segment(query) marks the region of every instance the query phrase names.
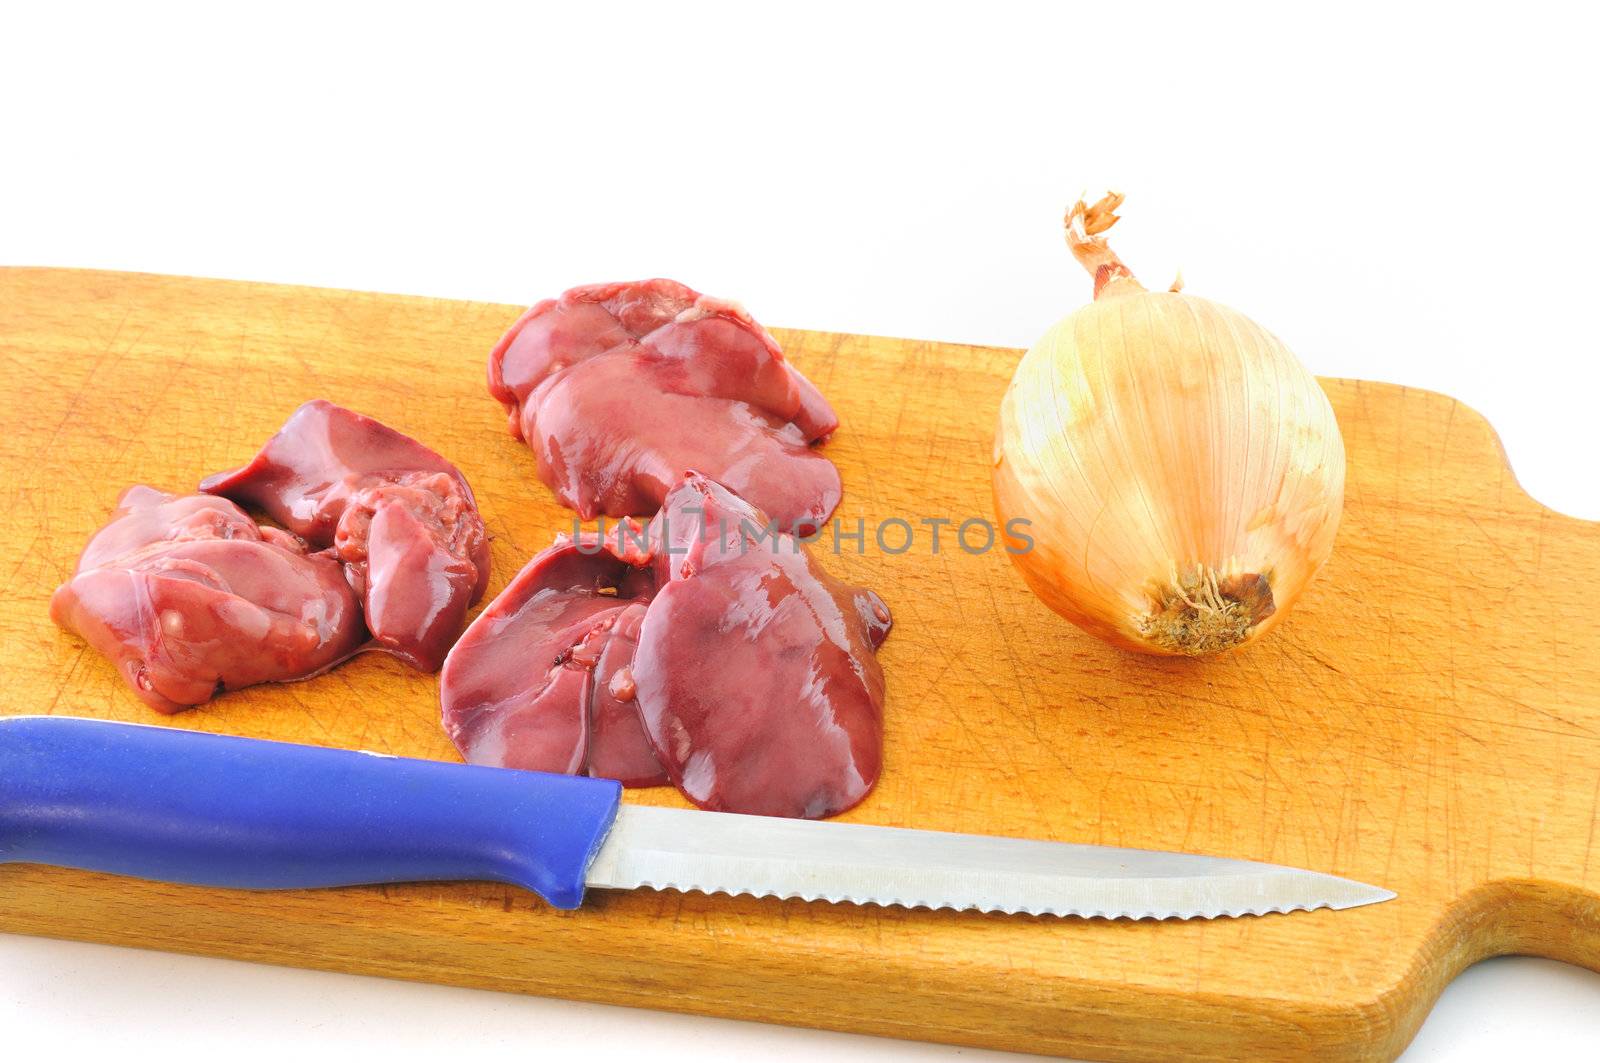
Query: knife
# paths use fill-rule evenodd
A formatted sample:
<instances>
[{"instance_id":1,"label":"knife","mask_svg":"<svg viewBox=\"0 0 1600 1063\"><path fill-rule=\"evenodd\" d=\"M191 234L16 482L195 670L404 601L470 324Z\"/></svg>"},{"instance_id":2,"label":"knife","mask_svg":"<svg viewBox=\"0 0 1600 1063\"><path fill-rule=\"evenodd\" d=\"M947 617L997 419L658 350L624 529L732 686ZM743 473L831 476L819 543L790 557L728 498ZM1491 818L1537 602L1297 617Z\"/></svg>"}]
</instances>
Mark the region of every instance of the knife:
<instances>
[{"instance_id":1,"label":"knife","mask_svg":"<svg viewBox=\"0 0 1600 1063\"><path fill-rule=\"evenodd\" d=\"M1181 919L1353 907L1392 899L1393 892L1342 878L1283 866L1199 855L621 804L621 785L609 780L457 764L70 717L0 718L0 861L48 864L177 883L248 889L294 889L409 881L488 880L524 886L558 908L578 908L587 889L657 889L1037 915Z\"/></svg>"}]
</instances>

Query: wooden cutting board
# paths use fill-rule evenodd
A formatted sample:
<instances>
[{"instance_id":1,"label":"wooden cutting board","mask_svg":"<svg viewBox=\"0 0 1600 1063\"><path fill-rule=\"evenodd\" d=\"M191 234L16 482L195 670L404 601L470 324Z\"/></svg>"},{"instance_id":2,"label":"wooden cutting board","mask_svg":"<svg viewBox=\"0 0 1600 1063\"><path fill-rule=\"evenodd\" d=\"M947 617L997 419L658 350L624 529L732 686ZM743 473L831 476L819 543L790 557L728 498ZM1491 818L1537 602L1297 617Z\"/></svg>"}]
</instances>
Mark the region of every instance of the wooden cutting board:
<instances>
[{"instance_id":1,"label":"wooden cutting board","mask_svg":"<svg viewBox=\"0 0 1600 1063\"><path fill-rule=\"evenodd\" d=\"M1533 953L1600 968L1600 608L1600 527L1546 511L1519 490L1489 425L1449 397L1382 384L1326 380L1349 450L1348 507L1333 560L1294 614L1260 646L1210 662L1135 658L1091 640L1035 602L1001 553L932 552L925 534L906 555L846 551L824 561L838 575L880 590L897 619L882 656L889 682L885 777L849 820L1188 851L1292 864L1385 885L1400 899L1358 910L1191 923L1051 920L657 893L595 894L581 912L557 912L504 885L448 883L263 895L185 888L33 866L0 866L0 929L615 1003L1009 1049L1113 1059L1391 1059L1407 1044L1444 985L1466 965L1496 953ZM174 491L245 459L302 400L322 396L376 416L456 460L475 486L494 540L494 591L569 522L483 388L485 354L519 307L143 275L23 269L0 272L0 540L4 541L0 714L77 714L442 759L456 757L437 724L436 680L370 654L310 683L249 689L169 720L142 708L104 660L49 624L45 602L125 485L141 480ZM826 448L844 475L842 521L988 517L991 426L1017 351L783 330L779 342L837 406L844 426ZM632 791L630 801L681 804L673 790Z\"/></svg>"}]
</instances>

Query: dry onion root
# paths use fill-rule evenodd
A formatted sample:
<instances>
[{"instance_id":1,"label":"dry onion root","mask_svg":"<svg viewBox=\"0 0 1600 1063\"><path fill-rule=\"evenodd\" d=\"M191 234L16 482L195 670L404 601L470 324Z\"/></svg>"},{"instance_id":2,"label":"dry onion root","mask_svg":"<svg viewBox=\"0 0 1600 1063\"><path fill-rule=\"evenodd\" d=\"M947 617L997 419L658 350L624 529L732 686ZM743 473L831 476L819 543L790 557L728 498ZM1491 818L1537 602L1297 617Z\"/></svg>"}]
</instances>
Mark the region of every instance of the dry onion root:
<instances>
[{"instance_id":1,"label":"dry onion root","mask_svg":"<svg viewBox=\"0 0 1600 1063\"><path fill-rule=\"evenodd\" d=\"M994 492L1001 528L1024 518L1027 539L1008 535L1011 555L1032 590L1051 608L1102 639L1127 649L1166 655L1203 656L1249 643L1280 621L1330 555L1342 508L1345 462L1342 439L1331 406L1317 381L1278 339L1232 308L1180 292L1181 281L1166 292L1146 291L1103 239L1124 197L1112 193L1089 207L1080 200L1066 215L1068 245L1094 279L1094 301L1055 325L1021 360L1002 405L994 458Z\"/></svg>"}]
</instances>

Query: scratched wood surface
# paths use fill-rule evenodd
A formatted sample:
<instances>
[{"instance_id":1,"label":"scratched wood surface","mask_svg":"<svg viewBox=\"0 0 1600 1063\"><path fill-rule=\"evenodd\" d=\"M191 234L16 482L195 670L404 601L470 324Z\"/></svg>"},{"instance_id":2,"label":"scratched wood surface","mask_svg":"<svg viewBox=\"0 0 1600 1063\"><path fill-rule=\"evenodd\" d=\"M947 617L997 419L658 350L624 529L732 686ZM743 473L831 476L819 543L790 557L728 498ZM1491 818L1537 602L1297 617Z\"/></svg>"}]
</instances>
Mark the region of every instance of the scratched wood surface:
<instances>
[{"instance_id":1,"label":"scratched wood surface","mask_svg":"<svg viewBox=\"0 0 1600 1063\"><path fill-rule=\"evenodd\" d=\"M827 567L883 593L897 620L882 655L889 682L885 776L850 820L1211 853L1303 866L1392 887L1399 900L1354 911L1168 924L1018 918L656 893L596 894L581 912L557 912L506 886L456 883L277 894L228 893L26 866L0 866L0 929L979 1046L1114 1059L1389 1059L1404 1048L1447 980L1480 957L1522 951L1600 968L1600 644L1591 597L1600 565L1600 527L1548 512L1519 490L1488 424L1449 398L1388 385L1327 380L1349 449L1349 501L1334 560L1289 620L1259 647L1212 663L1134 658L1088 639L1033 600L1002 555L931 549L926 533L900 557L846 543ZM518 307L155 276L48 270L0 270L0 540L4 540L0 714L77 714L453 760L437 722L436 681L369 654L311 683L246 690L170 720L143 709L104 661L49 623L45 602L124 485L141 480L174 491L247 457L299 402L321 395L378 417L455 459L473 482L494 538L494 591L571 520L534 477L532 455L511 440L483 384L484 355ZM778 339L837 406L844 425L826 450L843 472L843 522L989 516L990 429L1017 351L781 330ZM651 790L630 800L678 804L672 791Z\"/></svg>"}]
</instances>

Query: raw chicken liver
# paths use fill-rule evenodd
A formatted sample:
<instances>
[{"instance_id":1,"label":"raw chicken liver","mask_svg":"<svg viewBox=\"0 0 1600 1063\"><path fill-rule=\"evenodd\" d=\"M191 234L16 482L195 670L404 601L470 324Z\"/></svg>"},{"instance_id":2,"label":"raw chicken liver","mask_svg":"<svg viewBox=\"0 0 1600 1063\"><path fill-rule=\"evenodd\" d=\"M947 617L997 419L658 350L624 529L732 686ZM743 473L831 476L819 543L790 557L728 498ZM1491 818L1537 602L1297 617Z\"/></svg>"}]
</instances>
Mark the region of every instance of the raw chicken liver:
<instances>
[{"instance_id":1,"label":"raw chicken liver","mask_svg":"<svg viewBox=\"0 0 1600 1063\"><path fill-rule=\"evenodd\" d=\"M890 628L889 612L875 593L843 584L824 573L794 537L772 533L765 514L706 477L690 473L667 495L661 512L645 529L631 523L605 536L563 537L533 560L470 626L447 660L441 679L444 726L469 763L609 776L634 786L673 781L696 805L715 810L797 817L831 816L858 803L875 783L881 763L883 675L874 653Z\"/></svg>"},{"instance_id":2,"label":"raw chicken liver","mask_svg":"<svg viewBox=\"0 0 1600 1063\"><path fill-rule=\"evenodd\" d=\"M247 465L203 480L200 490L260 509L317 548L330 548L345 565L346 577L363 601L366 621L376 645L421 670L437 670L462 627L468 608L482 597L490 568L487 538L470 486L455 466L422 444L372 419L321 399L303 404Z\"/></svg>"},{"instance_id":3,"label":"raw chicken liver","mask_svg":"<svg viewBox=\"0 0 1600 1063\"><path fill-rule=\"evenodd\" d=\"M489 359L489 389L509 412L511 432L534 449L541 478L582 518L654 514L673 485L691 468L712 477L790 529L821 527L841 500L841 482L833 464L811 447L837 429L837 417L819 391L786 361L773 338L736 304L704 296L674 281L657 280L579 287L530 308L496 345Z\"/></svg>"},{"instance_id":4,"label":"raw chicken liver","mask_svg":"<svg viewBox=\"0 0 1600 1063\"><path fill-rule=\"evenodd\" d=\"M230 501L203 495L175 497L142 485L124 491L112 521L92 538L81 555L75 575L51 597L51 616L58 625L77 632L95 649L110 658L139 697L158 711L170 714L207 701L216 693L263 682L302 679L319 673L356 652L367 639L356 598L334 558L308 553L304 543L282 530L262 528Z\"/></svg>"},{"instance_id":5,"label":"raw chicken liver","mask_svg":"<svg viewBox=\"0 0 1600 1063\"><path fill-rule=\"evenodd\" d=\"M576 542L562 535L553 546L534 557L468 629L447 659L441 678L444 727L452 740L470 763L572 774L593 774L617 779L631 786L658 785L667 781L631 705L628 675L646 605L655 589L651 570L628 564L589 536Z\"/></svg>"},{"instance_id":6,"label":"raw chicken liver","mask_svg":"<svg viewBox=\"0 0 1600 1063\"><path fill-rule=\"evenodd\" d=\"M814 818L834 815L857 804L875 784L881 764L884 676L874 653L890 629L889 611L874 592L845 585L823 571L793 537L759 538L767 519L750 504L703 477L691 476L666 498L656 561L660 589L647 612L632 670L638 709L650 741L672 780L689 799L704 808L767 815Z\"/></svg>"}]
</instances>

